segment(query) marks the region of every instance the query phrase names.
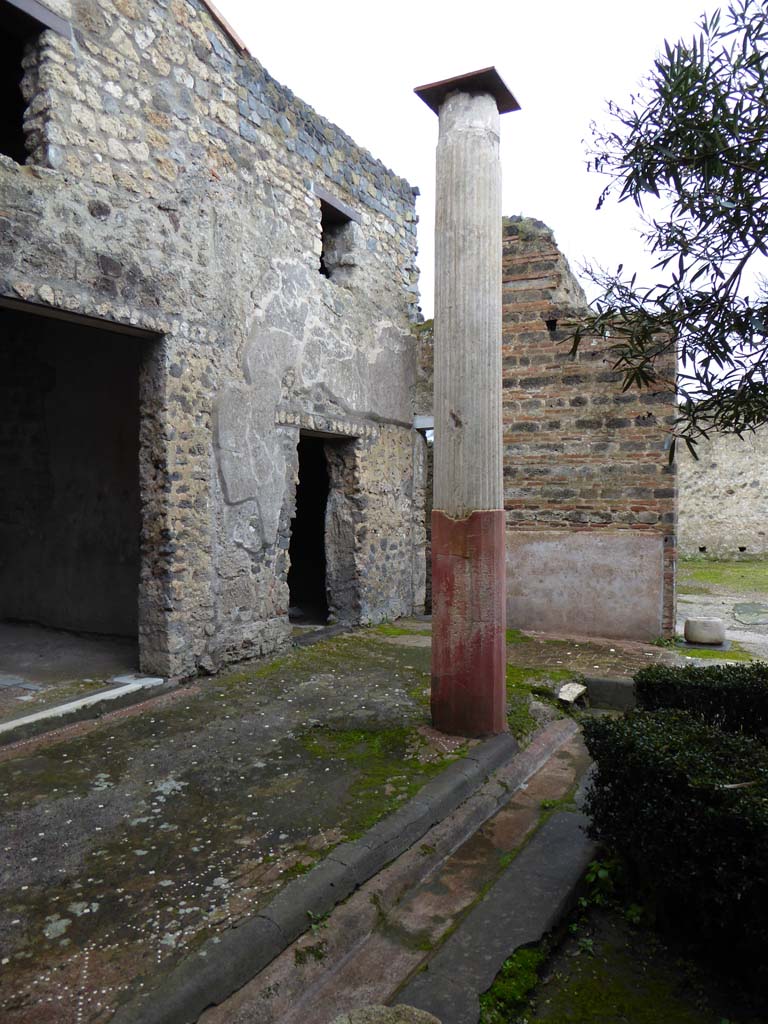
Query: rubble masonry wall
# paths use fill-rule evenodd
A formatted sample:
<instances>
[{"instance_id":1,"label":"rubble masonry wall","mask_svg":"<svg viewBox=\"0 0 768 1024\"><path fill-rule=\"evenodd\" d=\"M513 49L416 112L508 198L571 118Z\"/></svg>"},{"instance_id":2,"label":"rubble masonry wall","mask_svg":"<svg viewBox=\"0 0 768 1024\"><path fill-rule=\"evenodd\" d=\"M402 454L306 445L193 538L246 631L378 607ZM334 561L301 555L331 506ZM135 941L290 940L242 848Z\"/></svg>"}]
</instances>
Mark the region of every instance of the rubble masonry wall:
<instances>
[{"instance_id":1,"label":"rubble masonry wall","mask_svg":"<svg viewBox=\"0 0 768 1024\"><path fill-rule=\"evenodd\" d=\"M768 496L766 489L768 478L768 430L763 429L742 436L714 434L696 445L698 461L694 460L684 445L679 445L677 455L679 490L679 552L685 556L703 555L728 558L768 553Z\"/></svg>"},{"instance_id":2,"label":"rubble masonry wall","mask_svg":"<svg viewBox=\"0 0 768 1024\"><path fill-rule=\"evenodd\" d=\"M199 0L57 0L52 6L72 20L72 41L46 30L25 58L29 160L24 167L0 156L0 296L139 328L157 337L142 371L140 465L142 516L139 630L142 668L164 674L183 674L278 648L288 635L287 551L296 480L298 431L304 429L354 439L359 449L357 560L361 570L361 621L408 613L423 600L423 441L413 433L410 390L416 370L411 325L417 316L414 194L410 187L272 78L256 60L241 52ZM320 273L321 209L318 185L354 211L339 269L331 280Z\"/></svg>"}]
</instances>

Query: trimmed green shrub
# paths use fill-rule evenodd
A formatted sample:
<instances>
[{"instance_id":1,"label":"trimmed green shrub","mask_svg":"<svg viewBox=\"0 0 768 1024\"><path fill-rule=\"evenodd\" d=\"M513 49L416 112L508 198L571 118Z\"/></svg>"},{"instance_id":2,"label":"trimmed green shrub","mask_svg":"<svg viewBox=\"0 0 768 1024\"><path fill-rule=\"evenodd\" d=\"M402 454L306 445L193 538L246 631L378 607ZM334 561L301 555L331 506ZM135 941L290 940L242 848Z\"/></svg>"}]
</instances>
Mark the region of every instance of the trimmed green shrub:
<instances>
[{"instance_id":1,"label":"trimmed green shrub","mask_svg":"<svg viewBox=\"0 0 768 1024\"><path fill-rule=\"evenodd\" d=\"M619 719L593 719L584 723L586 744L597 765L585 805L591 820L590 835L603 841L630 863L664 915L684 923L691 938L705 938L710 947L732 954L736 963L751 964L754 972L765 972L763 953L768 936L768 749L752 737L723 732L682 711L634 711Z\"/></svg>"},{"instance_id":2,"label":"trimmed green shrub","mask_svg":"<svg viewBox=\"0 0 768 1024\"><path fill-rule=\"evenodd\" d=\"M696 714L711 724L731 732L742 732L753 735L768 735L768 664L757 662L751 664L676 667L656 665L642 669L634 676L637 706L646 710L675 708Z\"/></svg>"}]
</instances>

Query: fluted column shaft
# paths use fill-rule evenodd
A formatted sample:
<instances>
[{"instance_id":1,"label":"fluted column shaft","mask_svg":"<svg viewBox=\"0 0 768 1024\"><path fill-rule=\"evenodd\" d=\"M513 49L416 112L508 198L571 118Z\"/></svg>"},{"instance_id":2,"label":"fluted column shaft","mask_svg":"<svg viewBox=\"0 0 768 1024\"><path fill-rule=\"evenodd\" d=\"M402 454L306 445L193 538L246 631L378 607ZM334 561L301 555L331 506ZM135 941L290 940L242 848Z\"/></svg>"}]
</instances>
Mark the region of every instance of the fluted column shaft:
<instances>
[{"instance_id":1,"label":"fluted column shaft","mask_svg":"<svg viewBox=\"0 0 768 1024\"><path fill-rule=\"evenodd\" d=\"M436 258L435 269L435 471L434 508L461 519L473 511L503 508L501 376L501 170L499 156L499 115L494 97L456 92L446 98L439 112L440 135L437 150Z\"/></svg>"}]
</instances>

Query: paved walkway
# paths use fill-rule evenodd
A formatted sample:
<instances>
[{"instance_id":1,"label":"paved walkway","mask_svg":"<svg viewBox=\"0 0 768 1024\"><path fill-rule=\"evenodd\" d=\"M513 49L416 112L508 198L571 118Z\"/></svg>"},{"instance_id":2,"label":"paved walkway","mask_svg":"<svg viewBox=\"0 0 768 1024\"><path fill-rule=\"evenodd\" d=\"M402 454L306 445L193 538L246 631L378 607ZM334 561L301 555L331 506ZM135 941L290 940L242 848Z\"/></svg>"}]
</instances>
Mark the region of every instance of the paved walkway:
<instances>
[{"instance_id":1,"label":"paved walkway","mask_svg":"<svg viewBox=\"0 0 768 1024\"><path fill-rule=\"evenodd\" d=\"M117 1005L147 989L203 944L263 909L289 881L304 874L335 845L357 837L404 802L471 745L433 733L428 724L430 636L427 622L415 621L333 637L270 661L244 665L219 677L202 679L144 703L0 749L0 851L0 1015L6 1024L107 1024ZM596 675L631 674L639 665L678 657L658 647L513 635L508 650L510 664L541 686L574 670Z\"/></svg>"}]
</instances>

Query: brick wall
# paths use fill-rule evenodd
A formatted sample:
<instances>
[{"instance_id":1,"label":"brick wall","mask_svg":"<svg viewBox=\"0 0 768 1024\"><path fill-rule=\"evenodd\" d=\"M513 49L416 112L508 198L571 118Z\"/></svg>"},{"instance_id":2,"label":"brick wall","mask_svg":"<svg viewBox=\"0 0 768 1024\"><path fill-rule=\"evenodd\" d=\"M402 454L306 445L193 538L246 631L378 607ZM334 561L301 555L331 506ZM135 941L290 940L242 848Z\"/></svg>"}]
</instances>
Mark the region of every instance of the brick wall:
<instances>
[{"instance_id":1,"label":"brick wall","mask_svg":"<svg viewBox=\"0 0 768 1024\"><path fill-rule=\"evenodd\" d=\"M503 355L505 491L510 560L510 624L574 630L593 634L650 637L674 628L675 467L668 464L668 427L673 417L673 400L668 394L633 390L622 394L605 340L586 339L574 360L569 354L569 335L586 300L547 226L532 219L508 218L503 227ZM549 588L551 608L547 611L543 597Z\"/></svg>"}]
</instances>

